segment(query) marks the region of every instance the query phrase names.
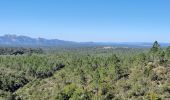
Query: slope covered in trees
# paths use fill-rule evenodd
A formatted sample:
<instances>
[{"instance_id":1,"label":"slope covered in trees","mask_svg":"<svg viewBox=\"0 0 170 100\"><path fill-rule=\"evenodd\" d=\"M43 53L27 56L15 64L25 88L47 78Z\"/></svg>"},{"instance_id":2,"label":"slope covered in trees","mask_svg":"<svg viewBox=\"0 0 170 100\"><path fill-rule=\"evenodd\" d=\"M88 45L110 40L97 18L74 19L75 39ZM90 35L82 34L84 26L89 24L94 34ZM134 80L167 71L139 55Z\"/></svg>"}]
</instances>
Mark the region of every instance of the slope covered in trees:
<instances>
[{"instance_id":1,"label":"slope covered in trees","mask_svg":"<svg viewBox=\"0 0 170 100\"><path fill-rule=\"evenodd\" d=\"M122 48L111 48L111 49L93 48L64 49L52 50L46 53L40 54L8 55L0 55L0 99L19 100L122 100L126 99L137 100L170 100L170 47L165 48L161 48L161 47L156 40L151 49L144 49Z\"/></svg>"}]
</instances>

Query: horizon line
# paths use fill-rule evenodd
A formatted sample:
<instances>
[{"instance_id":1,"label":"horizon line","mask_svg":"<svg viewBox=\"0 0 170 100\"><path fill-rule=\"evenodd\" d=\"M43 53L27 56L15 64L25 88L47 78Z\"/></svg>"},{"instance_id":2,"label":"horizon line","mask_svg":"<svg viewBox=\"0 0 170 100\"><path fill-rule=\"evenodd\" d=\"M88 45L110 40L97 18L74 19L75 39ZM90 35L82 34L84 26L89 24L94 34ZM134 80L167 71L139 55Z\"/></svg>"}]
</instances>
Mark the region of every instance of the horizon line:
<instances>
[{"instance_id":1,"label":"horizon line","mask_svg":"<svg viewBox=\"0 0 170 100\"><path fill-rule=\"evenodd\" d=\"M80 41L68 40L56 38L47 38L39 36L35 37L34 37L27 35L23 34L25 35L17 34L2 34L4 35L0 35L0 37L7 36L7 35L12 36L17 36L15 37L23 36L35 39L40 39L53 40L57 39L58 40L71 42L84 43L155 43L153 42L157 41L157 40L151 42L152 41L116 41L118 42L114 41ZM159 43L170 43L170 42L164 42L158 41Z\"/></svg>"}]
</instances>

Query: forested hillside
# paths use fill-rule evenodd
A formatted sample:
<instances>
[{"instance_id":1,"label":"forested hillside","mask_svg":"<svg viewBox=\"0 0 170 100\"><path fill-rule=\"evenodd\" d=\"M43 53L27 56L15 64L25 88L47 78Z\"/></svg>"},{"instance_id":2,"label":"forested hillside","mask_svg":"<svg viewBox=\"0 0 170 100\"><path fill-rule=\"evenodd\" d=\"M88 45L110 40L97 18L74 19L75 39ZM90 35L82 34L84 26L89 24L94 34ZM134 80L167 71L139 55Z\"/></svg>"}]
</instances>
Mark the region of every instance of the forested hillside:
<instances>
[{"instance_id":1,"label":"forested hillside","mask_svg":"<svg viewBox=\"0 0 170 100\"><path fill-rule=\"evenodd\" d=\"M0 99L5 100L71 100L170 100L170 47L165 48L161 48L157 40L150 49L118 48L100 48L96 47L92 48L62 49L54 49L50 50L34 49L35 52L23 53L21 56L21 54L1 53L0 58ZM7 50L1 49L5 51Z\"/></svg>"}]
</instances>

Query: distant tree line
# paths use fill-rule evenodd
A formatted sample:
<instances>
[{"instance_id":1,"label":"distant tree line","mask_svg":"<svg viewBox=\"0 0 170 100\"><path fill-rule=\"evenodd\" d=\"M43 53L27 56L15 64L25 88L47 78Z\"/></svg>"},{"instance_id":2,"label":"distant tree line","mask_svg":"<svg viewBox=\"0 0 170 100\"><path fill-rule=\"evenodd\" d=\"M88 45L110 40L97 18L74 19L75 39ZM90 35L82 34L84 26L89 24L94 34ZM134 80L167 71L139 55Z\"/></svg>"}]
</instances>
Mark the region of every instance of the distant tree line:
<instances>
[{"instance_id":1,"label":"distant tree line","mask_svg":"<svg viewBox=\"0 0 170 100\"><path fill-rule=\"evenodd\" d=\"M43 53L43 49L39 48L27 48L15 47L11 48L13 47L0 47L0 55L17 55L30 54L34 53L38 54L42 54Z\"/></svg>"}]
</instances>

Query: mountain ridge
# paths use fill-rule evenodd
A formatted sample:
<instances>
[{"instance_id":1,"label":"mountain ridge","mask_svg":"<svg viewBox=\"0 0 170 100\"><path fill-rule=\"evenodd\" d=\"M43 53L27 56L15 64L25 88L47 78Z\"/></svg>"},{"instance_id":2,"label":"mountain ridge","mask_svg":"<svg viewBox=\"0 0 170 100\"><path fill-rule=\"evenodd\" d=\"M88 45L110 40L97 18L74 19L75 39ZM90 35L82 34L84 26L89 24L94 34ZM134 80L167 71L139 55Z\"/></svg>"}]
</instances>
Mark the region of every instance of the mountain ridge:
<instances>
[{"instance_id":1,"label":"mountain ridge","mask_svg":"<svg viewBox=\"0 0 170 100\"><path fill-rule=\"evenodd\" d=\"M70 44L68 45L75 44L75 42L70 41L66 41L57 39L53 39L37 38L32 38L28 36L18 35L20 36L14 35L7 34L7 35L0 36L0 45L5 45L12 46L10 45L17 46L52 46L59 45L57 46L61 45L59 46L66 44Z\"/></svg>"},{"instance_id":2,"label":"mountain ridge","mask_svg":"<svg viewBox=\"0 0 170 100\"><path fill-rule=\"evenodd\" d=\"M21 35L9 34L5 34L7 35L0 36L0 46L38 46L47 47L45 46L50 47L82 47L86 46L84 47L91 46L108 46L125 47L151 47L152 45L152 43L148 42L79 42L69 41L57 39L49 39L38 37L40 38L34 38L27 36ZM170 45L170 43L161 43L160 42L161 46L166 47Z\"/></svg>"}]
</instances>

